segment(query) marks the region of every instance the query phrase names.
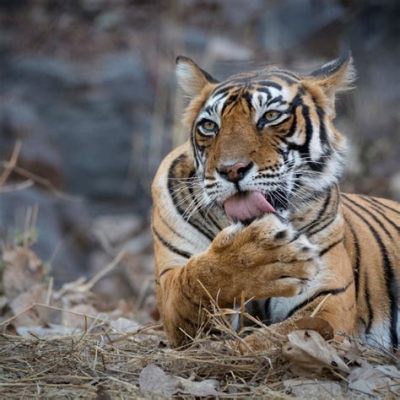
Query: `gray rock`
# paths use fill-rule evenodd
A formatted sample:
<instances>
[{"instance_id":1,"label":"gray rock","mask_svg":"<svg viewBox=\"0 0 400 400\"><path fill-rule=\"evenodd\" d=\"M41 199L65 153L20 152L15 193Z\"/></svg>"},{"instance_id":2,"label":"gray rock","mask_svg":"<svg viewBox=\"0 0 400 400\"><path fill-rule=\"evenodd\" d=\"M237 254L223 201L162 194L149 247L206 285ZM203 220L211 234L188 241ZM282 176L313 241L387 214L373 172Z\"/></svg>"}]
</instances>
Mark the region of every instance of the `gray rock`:
<instances>
[{"instance_id":1,"label":"gray rock","mask_svg":"<svg viewBox=\"0 0 400 400\"><path fill-rule=\"evenodd\" d=\"M265 11L263 20L264 40L264 46L268 51L275 52L289 51L291 49L295 49L311 36L316 34L320 30L343 17L344 13L344 9L340 6L339 2L317 2L310 0L301 1L293 0L284 0L270 5Z\"/></svg>"},{"instance_id":2,"label":"gray rock","mask_svg":"<svg viewBox=\"0 0 400 400\"><path fill-rule=\"evenodd\" d=\"M140 179L140 171L130 171L132 152L132 134L141 135L150 130L147 117L150 113L153 93L147 72L140 57L130 52L109 53L86 62L80 62L44 56L14 57L7 59L4 68L8 84L19 97L18 103L28 105L29 111L24 113L14 112L9 118L15 119L13 115L18 115L17 128L21 126L27 131L25 139L32 144L30 158L35 154L35 163L54 163L59 170L62 162L62 175L65 175L65 190L94 199L118 198L132 201L134 197L135 180ZM51 140L37 142L41 134L39 129L34 129L37 119L49 134ZM150 111L146 114L142 114L145 109ZM46 156L54 159L45 160ZM49 148L54 145L55 151ZM141 111L138 115L136 109Z\"/></svg>"},{"instance_id":3,"label":"gray rock","mask_svg":"<svg viewBox=\"0 0 400 400\"><path fill-rule=\"evenodd\" d=\"M37 114L31 105L19 98L13 98L12 96L0 104L0 130L6 134L0 135L0 160L4 160L8 159L15 145L18 140L22 142L22 146L18 161L18 165L24 168L30 172L48 180L52 185L58 188L62 186L63 178L61 157L59 153L52 143L46 127L41 122Z\"/></svg>"},{"instance_id":4,"label":"gray rock","mask_svg":"<svg viewBox=\"0 0 400 400\"><path fill-rule=\"evenodd\" d=\"M33 247L33 249L43 261L51 267L51 273L57 285L65 281L73 280L86 273L85 268L87 264L87 255L92 243L91 238L87 235L88 229L82 227L88 214L83 204L78 205L70 200L59 199L37 188L32 188L9 193L0 193L0 237L7 243L11 244L19 241L26 229L26 216L29 209L33 207L38 207L38 217L37 222L33 228L37 236L37 240Z\"/></svg>"}]
</instances>

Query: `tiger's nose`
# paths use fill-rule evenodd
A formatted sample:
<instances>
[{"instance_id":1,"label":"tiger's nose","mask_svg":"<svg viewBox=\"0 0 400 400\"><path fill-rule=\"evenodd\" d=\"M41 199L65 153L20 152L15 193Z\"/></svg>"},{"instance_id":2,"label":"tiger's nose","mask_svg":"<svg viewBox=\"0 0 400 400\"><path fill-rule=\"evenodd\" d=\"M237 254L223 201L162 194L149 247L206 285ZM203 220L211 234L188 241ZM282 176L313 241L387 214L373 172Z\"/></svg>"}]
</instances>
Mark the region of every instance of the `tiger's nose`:
<instances>
[{"instance_id":1,"label":"tiger's nose","mask_svg":"<svg viewBox=\"0 0 400 400\"><path fill-rule=\"evenodd\" d=\"M246 163L240 162L237 163L228 165L222 165L221 167L217 168L217 172L225 179L231 182L237 182L244 178L245 176L252 167L253 166L253 162Z\"/></svg>"}]
</instances>

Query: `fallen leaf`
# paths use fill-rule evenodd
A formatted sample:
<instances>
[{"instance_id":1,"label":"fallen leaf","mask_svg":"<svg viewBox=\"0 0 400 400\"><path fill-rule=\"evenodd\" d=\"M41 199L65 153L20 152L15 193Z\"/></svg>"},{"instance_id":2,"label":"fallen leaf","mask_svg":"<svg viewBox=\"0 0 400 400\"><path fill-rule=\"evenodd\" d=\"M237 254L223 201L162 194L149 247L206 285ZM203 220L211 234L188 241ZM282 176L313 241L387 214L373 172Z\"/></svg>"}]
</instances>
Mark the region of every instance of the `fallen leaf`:
<instances>
[{"instance_id":1,"label":"fallen leaf","mask_svg":"<svg viewBox=\"0 0 400 400\"><path fill-rule=\"evenodd\" d=\"M61 325L51 324L51 326L47 328L41 327L34 327L20 326L16 328L17 333L21 336L29 336L34 335L41 338L49 338L69 336L81 332L81 330L76 330L78 329L66 327Z\"/></svg>"},{"instance_id":2,"label":"fallen leaf","mask_svg":"<svg viewBox=\"0 0 400 400\"><path fill-rule=\"evenodd\" d=\"M5 296L10 300L14 299L19 295L26 292L36 284L43 283L45 276L45 269L40 259L36 256L34 252L29 249L22 247L17 247L13 248L9 248L4 250L2 258L5 264L2 280L4 280L2 284Z\"/></svg>"},{"instance_id":3,"label":"fallen leaf","mask_svg":"<svg viewBox=\"0 0 400 400\"><path fill-rule=\"evenodd\" d=\"M359 366L362 361L362 353L361 351L358 343L352 339L345 337L347 338L343 338L342 342L340 344L340 348L339 346L338 351L340 355L349 364L356 364L356 362Z\"/></svg>"},{"instance_id":4,"label":"fallen leaf","mask_svg":"<svg viewBox=\"0 0 400 400\"><path fill-rule=\"evenodd\" d=\"M194 396L218 396L218 390L219 385L218 381L213 379L209 379L197 382L182 378L178 378L182 386L181 392L185 394L190 394Z\"/></svg>"},{"instance_id":5,"label":"fallen leaf","mask_svg":"<svg viewBox=\"0 0 400 400\"><path fill-rule=\"evenodd\" d=\"M153 364L150 364L141 371L139 378L139 385L142 392L158 393L167 396L171 396L178 393L183 394L189 394L195 396L218 396L218 381L211 379L197 382L184 378L167 375L161 368Z\"/></svg>"},{"instance_id":6,"label":"fallen leaf","mask_svg":"<svg viewBox=\"0 0 400 400\"><path fill-rule=\"evenodd\" d=\"M376 370L370 366L364 366L362 367L354 368L349 376L349 389L355 390L369 395L375 395L374 390L377 385L384 383L382 380L384 377L382 373Z\"/></svg>"},{"instance_id":7,"label":"fallen leaf","mask_svg":"<svg viewBox=\"0 0 400 400\"><path fill-rule=\"evenodd\" d=\"M87 329L96 318L99 317L97 310L91 305L87 304L82 304L66 309L62 312L62 325L73 328L83 329Z\"/></svg>"},{"instance_id":8,"label":"fallen leaf","mask_svg":"<svg viewBox=\"0 0 400 400\"><path fill-rule=\"evenodd\" d=\"M316 317L305 317L295 322L296 330L313 330L318 332L325 340L329 340L333 339L334 335L334 331L332 327L329 322L323 319Z\"/></svg>"},{"instance_id":9,"label":"fallen leaf","mask_svg":"<svg viewBox=\"0 0 400 400\"><path fill-rule=\"evenodd\" d=\"M42 326L53 321L55 314L52 310L42 307L35 306L31 308L35 303L44 303L47 295L47 286L42 284L37 284L30 288L30 290L20 294L9 303L12 313L17 316L11 323L16 327L21 326Z\"/></svg>"},{"instance_id":10,"label":"fallen leaf","mask_svg":"<svg viewBox=\"0 0 400 400\"><path fill-rule=\"evenodd\" d=\"M179 382L175 377L167 375L162 369L153 364L148 364L141 372L139 376L139 387L142 392L158 393L162 394L166 396L171 396L178 392Z\"/></svg>"},{"instance_id":11,"label":"fallen leaf","mask_svg":"<svg viewBox=\"0 0 400 400\"><path fill-rule=\"evenodd\" d=\"M116 320L111 320L110 323L111 328L112 328L120 332L131 332L139 329L141 326L138 322L125 318L121 317Z\"/></svg>"},{"instance_id":12,"label":"fallen leaf","mask_svg":"<svg viewBox=\"0 0 400 400\"><path fill-rule=\"evenodd\" d=\"M375 368L385 375L391 378L396 379L400 379L400 370L394 366L392 365L380 365Z\"/></svg>"},{"instance_id":13,"label":"fallen leaf","mask_svg":"<svg viewBox=\"0 0 400 400\"><path fill-rule=\"evenodd\" d=\"M400 372L396 367L387 365L374 366L364 361L364 364L360 367L354 368L351 372L348 378L349 382L349 389L355 390L365 394L376 396L379 389L383 389L391 387L393 392L400 395L399 381L400 377Z\"/></svg>"},{"instance_id":14,"label":"fallen leaf","mask_svg":"<svg viewBox=\"0 0 400 400\"><path fill-rule=\"evenodd\" d=\"M293 367L297 370L303 370L308 371L312 370L318 372L325 368L332 368L346 373L350 372L349 368L340 357L334 348L330 344L326 342L318 332L311 330L301 330L297 331L294 331L288 334L288 342L283 348L283 355L293 363Z\"/></svg>"}]
</instances>

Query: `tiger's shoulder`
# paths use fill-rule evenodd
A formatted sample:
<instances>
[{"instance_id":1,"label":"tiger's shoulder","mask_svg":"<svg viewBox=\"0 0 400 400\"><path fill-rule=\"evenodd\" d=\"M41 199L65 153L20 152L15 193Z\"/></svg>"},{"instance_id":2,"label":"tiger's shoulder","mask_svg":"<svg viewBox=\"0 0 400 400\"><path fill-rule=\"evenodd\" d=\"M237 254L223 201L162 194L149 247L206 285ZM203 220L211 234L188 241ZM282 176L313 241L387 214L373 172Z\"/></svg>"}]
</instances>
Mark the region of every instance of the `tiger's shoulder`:
<instances>
[{"instance_id":1,"label":"tiger's shoulder","mask_svg":"<svg viewBox=\"0 0 400 400\"><path fill-rule=\"evenodd\" d=\"M194 172L194 160L189 142L184 143L173 150L163 159L158 168L152 183L151 191L152 191L153 202L156 204L168 193L168 189L174 184L174 181L179 181L184 182L184 178L189 178Z\"/></svg>"},{"instance_id":2,"label":"tiger's shoulder","mask_svg":"<svg viewBox=\"0 0 400 400\"><path fill-rule=\"evenodd\" d=\"M373 253L378 257L383 259L383 263L391 263L394 269L400 270L400 203L388 199L363 195L342 193L341 196L343 213L346 225L346 232L347 246L353 254L355 253L359 259L368 264L373 263Z\"/></svg>"},{"instance_id":3,"label":"tiger's shoulder","mask_svg":"<svg viewBox=\"0 0 400 400\"><path fill-rule=\"evenodd\" d=\"M385 230L384 225L390 225L398 234L400 228L399 224L400 222L400 203L389 199L372 196L357 194L342 193L341 198L345 215L349 218L354 219L354 217L358 217L358 219L363 221L372 219L375 223L375 227L379 227Z\"/></svg>"}]
</instances>

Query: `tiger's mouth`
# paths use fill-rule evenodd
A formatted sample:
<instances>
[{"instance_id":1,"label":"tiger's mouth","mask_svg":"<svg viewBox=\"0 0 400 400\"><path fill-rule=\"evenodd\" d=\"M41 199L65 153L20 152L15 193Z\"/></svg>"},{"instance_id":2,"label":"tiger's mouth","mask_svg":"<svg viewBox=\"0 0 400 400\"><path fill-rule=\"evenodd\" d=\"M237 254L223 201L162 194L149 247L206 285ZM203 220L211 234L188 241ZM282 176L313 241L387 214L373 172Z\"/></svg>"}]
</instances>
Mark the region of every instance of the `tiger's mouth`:
<instances>
[{"instance_id":1,"label":"tiger's mouth","mask_svg":"<svg viewBox=\"0 0 400 400\"><path fill-rule=\"evenodd\" d=\"M248 191L244 192L239 192L225 200L223 204L224 209L227 216L234 221L246 222L251 221L267 213L276 213L280 210L287 208L287 201L286 194L277 191L265 194L258 191Z\"/></svg>"}]
</instances>

